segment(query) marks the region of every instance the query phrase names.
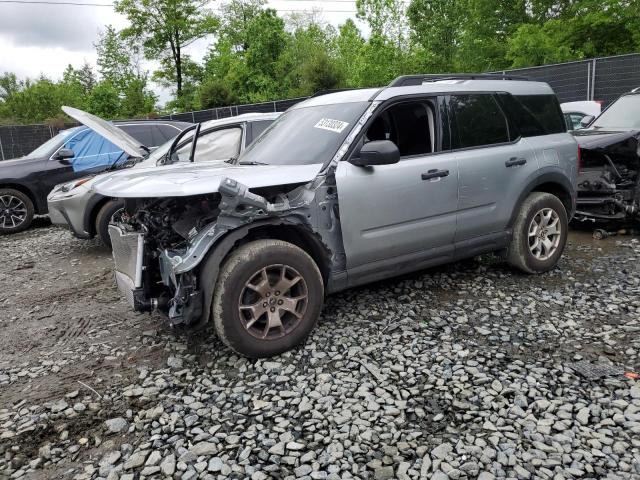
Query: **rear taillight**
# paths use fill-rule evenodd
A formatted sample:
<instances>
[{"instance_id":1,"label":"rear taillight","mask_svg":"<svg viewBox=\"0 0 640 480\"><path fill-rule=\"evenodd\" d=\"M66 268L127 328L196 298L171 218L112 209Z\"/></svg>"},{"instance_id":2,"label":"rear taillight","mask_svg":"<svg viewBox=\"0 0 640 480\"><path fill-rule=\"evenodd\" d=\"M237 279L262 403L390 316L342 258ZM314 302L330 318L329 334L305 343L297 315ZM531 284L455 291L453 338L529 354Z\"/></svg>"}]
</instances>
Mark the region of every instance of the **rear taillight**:
<instances>
[{"instance_id":1,"label":"rear taillight","mask_svg":"<svg viewBox=\"0 0 640 480\"><path fill-rule=\"evenodd\" d=\"M577 155L577 166L578 172L580 172L582 168L582 155L580 146L578 144Z\"/></svg>"}]
</instances>

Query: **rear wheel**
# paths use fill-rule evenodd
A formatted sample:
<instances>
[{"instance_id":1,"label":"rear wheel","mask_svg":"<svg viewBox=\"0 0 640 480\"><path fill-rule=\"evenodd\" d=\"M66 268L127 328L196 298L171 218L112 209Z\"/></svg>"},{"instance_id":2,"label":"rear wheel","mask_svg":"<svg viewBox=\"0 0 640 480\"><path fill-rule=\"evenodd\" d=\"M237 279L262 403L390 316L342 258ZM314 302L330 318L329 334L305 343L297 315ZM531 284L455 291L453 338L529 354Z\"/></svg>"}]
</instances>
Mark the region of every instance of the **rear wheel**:
<instances>
[{"instance_id":1,"label":"rear wheel","mask_svg":"<svg viewBox=\"0 0 640 480\"><path fill-rule=\"evenodd\" d=\"M309 334L315 325L321 311L324 295L323 281L318 267L308 254L295 245L280 240L258 240L243 245L231 255L221 268L213 298L212 311L216 332L224 343L238 353L253 358L268 357L287 351L302 342Z\"/></svg>"},{"instance_id":2,"label":"rear wheel","mask_svg":"<svg viewBox=\"0 0 640 480\"><path fill-rule=\"evenodd\" d=\"M542 192L533 192L525 200L514 225L512 242L508 252L508 263L527 273L541 273L553 269L557 264L563 252L566 243L568 232L568 220L566 210L562 202L554 195Z\"/></svg>"},{"instance_id":3,"label":"rear wheel","mask_svg":"<svg viewBox=\"0 0 640 480\"><path fill-rule=\"evenodd\" d=\"M111 248L111 241L108 230L109 225L114 215L121 211L124 207L123 201L114 200L110 200L101 207L96 217L96 231L97 235L101 241L106 247Z\"/></svg>"},{"instance_id":4,"label":"rear wheel","mask_svg":"<svg viewBox=\"0 0 640 480\"><path fill-rule=\"evenodd\" d=\"M0 189L0 234L8 234L20 232L25 230L31 225L34 214L34 205L28 196L18 190L10 189Z\"/></svg>"}]
</instances>

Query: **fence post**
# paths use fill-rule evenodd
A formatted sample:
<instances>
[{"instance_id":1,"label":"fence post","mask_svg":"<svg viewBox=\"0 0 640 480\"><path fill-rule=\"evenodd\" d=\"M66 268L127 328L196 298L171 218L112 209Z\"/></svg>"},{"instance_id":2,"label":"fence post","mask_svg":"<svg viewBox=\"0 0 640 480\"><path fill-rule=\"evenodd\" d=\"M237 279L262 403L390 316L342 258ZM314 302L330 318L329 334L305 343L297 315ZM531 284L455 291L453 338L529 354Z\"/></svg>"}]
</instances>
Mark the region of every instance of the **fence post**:
<instances>
[{"instance_id":1,"label":"fence post","mask_svg":"<svg viewBox=\"0 0 640 480\"><path fill-rule=\"evenodd\" d=\"M192 119L192 123L195 123L195 118L193 110L191 113Z\"/></svg>"},{"instance_id":2,"label":"fence post","mask_svg":"<svg viewBox=\"0 0 640 480\"><path fill-rule=\"evenodd\" d=\"M590 91L591 100L594 100L595 94L596 71L596 65L597 59L594 58L592 61L591 76L591 93Z\"/></svg>"},{"instance_id":3,"label":"fence post","mask_svg":"<svg viewBox=\"0 0 640 480\"><path fill-rule=\"evenodd\" d=\"M5 160L4 153L2 145L2 139L0 136L0 155L2 158L2 160Z\"/></svg>"},{"instance_id":4,"label":"fence post","mask_svg":"<svg viewBox=\"0 0 640 480\"><path fill-rule=\"evenodd\" d=\"M276 103L275 101L271 102L273 103L273 112L277 112L277 108Z\"/></svg>"}]
</instances>

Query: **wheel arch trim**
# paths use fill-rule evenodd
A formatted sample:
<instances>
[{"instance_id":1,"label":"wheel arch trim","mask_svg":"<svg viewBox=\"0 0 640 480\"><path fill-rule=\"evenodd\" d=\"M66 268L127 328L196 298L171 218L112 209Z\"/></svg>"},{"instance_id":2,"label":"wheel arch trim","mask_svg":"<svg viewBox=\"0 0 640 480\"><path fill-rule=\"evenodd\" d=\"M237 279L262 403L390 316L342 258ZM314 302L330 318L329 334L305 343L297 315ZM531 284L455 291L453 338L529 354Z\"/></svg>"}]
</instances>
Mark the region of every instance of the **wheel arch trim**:
<instances>
[{"instance_id":1,"label":"wheel arch trim","mask_svg":"<svg viewBox=\"0 0 640 480\"><path fill-rule=\"evenodd\" d=\"M566 176L558 172L546 172L531 180L519 195L518 200L515 204L509 221L508 228L512 228L519 213L522 205L527 197L533 192L537 191L550 193L555 195L557 191L562 193L565 198L558 197L561 201L567 210L567 215L570 220L575 212L576 204L576 196L574 187Z\"/></svg>"}]
</instances>

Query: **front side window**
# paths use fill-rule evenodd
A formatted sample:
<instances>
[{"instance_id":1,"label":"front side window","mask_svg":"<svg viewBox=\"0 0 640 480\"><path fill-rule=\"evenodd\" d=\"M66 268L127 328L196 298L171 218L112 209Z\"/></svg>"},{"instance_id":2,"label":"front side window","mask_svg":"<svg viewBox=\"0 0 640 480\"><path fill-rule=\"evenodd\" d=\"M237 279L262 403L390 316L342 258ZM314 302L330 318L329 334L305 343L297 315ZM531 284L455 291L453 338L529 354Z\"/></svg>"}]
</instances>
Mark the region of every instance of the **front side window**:
<instances>
[{"instance_id":1,"label":"front side window","mask_svg":"<svg viewBox=\"0 0 640 480\"><path fill-rule=\"evenodd\" d=\"M71 150L75 153L71 161L72 165L74 171L98 170L112 165L125 156L124 152L115 145L96 133L89 129L84 129L66 141L63 147Z\"/></svg>"},{"instance_id":2,"label":"front side window","mask_svg":"<svg viewBox=\"0 0 640 480\"><path fill-rule=\"evenodd\" d=\"M469 148L509 142L509 133L507 120L493 96L489 94L467 94L463 95L451 95L449 102L452 116L451 121L452 149Z\"/></svg>"},{"instance_id":3,"label":"front side window","mask_svg":"<svg viewBox=\"0 0 640 480\"><path fill-rule=\"evenodd\" d=\"M238 161L241 164L265 164L298 165L323 164L331 159L370 104L369 102L350 102L346 103L319 105L295 108L286 112L281 116L243 152Z\"/></svg>"},{"instance_id":4,"label":"front side window","mask_svg":"<svg viewBox=\"0 0 640 480\"><path fill-rule=\"evenodd\" d=\"M401 157L407 157L432 153L435 149L435 112L432 102L426 101L417 101L403 102L392 106L386 109L377 116L370 125L364 135L363 142L379 140L389 140L397 145Z\"/></svg>"},{"instance_id":5,"label":"front side window","mask_svg":"<svg viewBox=\"0 0 640 480\"><path fill-rule=\"evenodd\" d=\"M616 129L640 129L640 94L632 94L620 97L595 120L591 126L592 128L601 129L611 128Z\"/></svg>"}]
</instances>

